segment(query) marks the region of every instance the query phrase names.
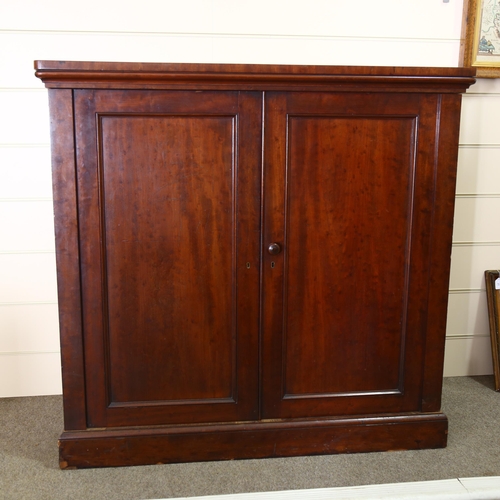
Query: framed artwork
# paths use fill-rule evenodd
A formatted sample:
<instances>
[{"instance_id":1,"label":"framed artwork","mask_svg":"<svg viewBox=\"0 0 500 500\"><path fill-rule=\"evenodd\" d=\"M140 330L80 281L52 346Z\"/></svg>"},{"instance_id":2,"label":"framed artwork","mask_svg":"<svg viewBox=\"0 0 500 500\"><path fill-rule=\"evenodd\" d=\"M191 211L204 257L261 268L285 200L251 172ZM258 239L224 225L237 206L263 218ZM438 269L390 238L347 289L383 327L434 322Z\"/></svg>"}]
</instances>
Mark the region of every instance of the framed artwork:
<instances>
[{"instance_id":1,"label":"framed artwork","mask_svg":"<svg viewBox=\"0 0 500 500\"><path fill-rule=\"evenodd\" d=\"M500 392L500 271L496 270L486 270L485 274L488 308L489 321L491 340L494 373L495 385L495 390Z\"/></svg>"},{"instance_id":2,"label":"framed artwork","mask_svg":"<svg viewBox=\"0 0 500 500\"><path fill-rule=\"evenodd\" d=\"M496 78L500 77L500 0L464 0L463 35L463 41L461 59L463 66L472 66L477 68L477 77Z\"/></svg>"}]
</instances>

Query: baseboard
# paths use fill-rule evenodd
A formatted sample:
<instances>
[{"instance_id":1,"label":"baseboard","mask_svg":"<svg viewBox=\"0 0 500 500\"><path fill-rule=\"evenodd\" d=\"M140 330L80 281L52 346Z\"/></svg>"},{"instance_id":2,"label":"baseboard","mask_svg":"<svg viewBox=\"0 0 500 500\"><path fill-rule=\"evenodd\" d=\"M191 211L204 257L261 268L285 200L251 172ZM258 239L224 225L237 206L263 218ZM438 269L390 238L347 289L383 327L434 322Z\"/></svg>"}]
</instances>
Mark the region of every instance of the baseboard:
<instances>
[{"instance_id":1,"label":"baseboard","mask_svg":"<svg viewBox=\"0 0 500 500\"><path fill-rule=\"evenodd\" d=\"M62 469L77 468L141 465L164 463L261 458L288 457L292 456L439 448L446 447L448 421L443 413L411 413L407 414L326 419L263 421L252 423L241 423L183 426L99 429L65 432L60 437L60 465Z\"/></svg>"}]
</instances>

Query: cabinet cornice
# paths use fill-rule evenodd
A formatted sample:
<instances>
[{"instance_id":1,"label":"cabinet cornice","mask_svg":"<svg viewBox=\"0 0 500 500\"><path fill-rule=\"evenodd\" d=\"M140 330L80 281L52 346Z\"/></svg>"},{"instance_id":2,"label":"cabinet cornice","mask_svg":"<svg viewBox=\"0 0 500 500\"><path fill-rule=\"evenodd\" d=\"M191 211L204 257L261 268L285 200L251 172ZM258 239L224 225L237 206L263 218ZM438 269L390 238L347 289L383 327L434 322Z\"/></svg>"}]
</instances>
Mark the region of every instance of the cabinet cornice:
<instances>
[{"instance_id":1,"label":"cabinet cornice","mask_svg":"<svg viewBox=\"0 0 500 500\"><path fill-rule=\"evenodd\" d=\"M170 89L174 88L224 90L238 89L247 90L297 90L350 92L370 90L376 92L388 91L399 92L462 93L474 82L475 70L470 68L428 68L394 67L318 66L284 65L206 64L154 63L122 63L59 61L35 61L36 76L42 80L48 88L117 88Z\"/></svg>"}]
</instances>

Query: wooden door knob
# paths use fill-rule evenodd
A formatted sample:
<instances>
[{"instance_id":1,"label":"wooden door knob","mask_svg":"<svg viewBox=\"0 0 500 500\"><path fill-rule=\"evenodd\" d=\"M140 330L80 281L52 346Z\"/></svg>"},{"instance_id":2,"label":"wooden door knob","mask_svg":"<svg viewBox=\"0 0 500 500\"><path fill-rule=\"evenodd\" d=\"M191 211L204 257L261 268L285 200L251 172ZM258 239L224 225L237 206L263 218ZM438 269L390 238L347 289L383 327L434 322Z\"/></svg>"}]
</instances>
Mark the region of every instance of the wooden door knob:
<instances>
[{"instance_id":1,"label":"wooden door knob","mask_svg":"<svg viewBox=\"0 0 500 500\"><path fill-rule=\"evenodd\" d=\"M281 248L279 244L277 243L271 243L268 248L268 252L272 255L276 255L280 253L281 252Z\"/></svg>"}]
</instances>

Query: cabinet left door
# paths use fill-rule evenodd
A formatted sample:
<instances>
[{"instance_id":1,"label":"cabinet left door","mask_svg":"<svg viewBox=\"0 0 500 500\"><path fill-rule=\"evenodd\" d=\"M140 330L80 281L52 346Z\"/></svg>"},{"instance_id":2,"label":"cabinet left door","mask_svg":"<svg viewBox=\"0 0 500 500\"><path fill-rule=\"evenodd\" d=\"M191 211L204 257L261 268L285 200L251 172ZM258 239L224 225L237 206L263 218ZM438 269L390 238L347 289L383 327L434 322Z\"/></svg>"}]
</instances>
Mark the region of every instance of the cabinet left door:
<instances>
[{"instance_id":1,"label":"cabinet left door","mask_svg":"<svg viewBox=\"0 0 500 500\"><path fill-rule=\"evenodd\" d=\"M257 93L144 90L74 90L79 239L81 265L82 311L87 427L102 427L240 421L258 418L258 346L261 144L261 95Z\"/></svg>"}]
</instances>

